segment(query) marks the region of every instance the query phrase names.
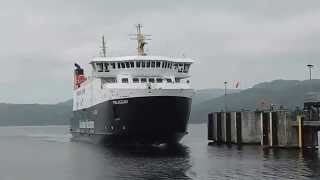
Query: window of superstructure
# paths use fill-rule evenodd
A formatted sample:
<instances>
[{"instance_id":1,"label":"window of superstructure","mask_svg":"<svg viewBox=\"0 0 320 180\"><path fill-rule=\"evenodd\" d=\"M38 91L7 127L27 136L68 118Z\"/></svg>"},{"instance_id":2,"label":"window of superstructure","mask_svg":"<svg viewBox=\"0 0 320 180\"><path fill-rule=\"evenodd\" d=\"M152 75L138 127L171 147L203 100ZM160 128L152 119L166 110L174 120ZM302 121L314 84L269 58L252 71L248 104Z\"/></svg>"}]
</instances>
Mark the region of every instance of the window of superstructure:
<instances>
[{"instance_id":1,"label":"window of superstructure","mask_svg":"<svg viewBox=\"0 0 320 180\"><path fill-rule=\"evenodd\" d=\"M113 63L115 62L111 63L112 68L115 69L116 67L115 63Z\"/></svg>"},{"instance_id":2,"label":"window of superstructure","mask_svg":"<svg viewBox=\"0 0 320 180\"><path fill-rule=\"evenodd\" d=\"M147 80L151 83L154 83L155 81L155 79L154 78L150 78Z\"/></svg>"},{"instance_id":3,"label":"window of superstructure","mask_svg":"<svg viewBox=\"0 0 320 180\"><path fill-rule=\"evenodd\" d=\"M178 83L180 83L180 79L179 78L175 78L175 82Z\"/></svg>"},{"instance_id":4,"label":"window of superstructure","mask_svg":"<svg viewBox=\"0 0 320 180\"><path fill-rule=\"evenodd\" d=\"M188 73L190 65L191 64L184 64L184 70L183 71L184 73Z\"/></svg>"},{"instance_id":5,"label":"window of superstructure","mask_svg":"<svg viewBox=\"0 0 320 180\"><path fill-rule=\"evenodd\" d=\"M167 83L172 83L172 79L168 78L166 78Z\"/></svg>"},{"instance_id":6,"label":"window of superstructure","mask_svg":"<svg viewBox=\"0 0 320 180\"><path fill-rule=\"evenodd\" d=\"M130 67L133 68L134 68L134 62L132 60L130 63Z\"/></svg>"},{"instance_id":7,"label":"window of superstructure","mask_svg":"<svg viewBox=\"0 0 320 180\"><path fill-rule=\"evenodd\" d=\"M130 68L130 66L129 62L125 62L126 68Z\"/></svg>"},{"instance_id":8,"label":"window of superstructure","mask_svg":"<svg viewBox=\"0 0 320 180\"><path fill-rule=\"evenodd\" d=\"M107 78L102 78L102 84L109 83L116 83L117 81L118 80L114 77L105 77Z\"/></svg>"},{"instance_id":9,"label":"window of superstructure","mask_svg":"<svg viewBox=\"0 0 320 180\"><path fill-rule=\"evenodd\" d=\"M152 61L151 63L151 67L154 68L155 68L155 61Z\"/></svg>"},{"instance_id":10,"label":"window of superstructure","mask_svg":"<svg viewBox=\"0 0 320 180\"><path fill-rule=\"evenodd\" d=\"M140 68L141 64L141 62L139 61L136 62L136 67L139 68Z\"/></svg>"},{"instance_id":11,"label":"window of superstructure","mask_svg":"<svg viewBox=\"0 0 320 180\"><path fill-rule=\"evenodd\" d=\"M162 83L163 81L163 79L161 78L156 78L156 82L158 83Z\"/></svg>"},{"instance_id":12,"label":"window of superstructure","mask_svg":"<svg viewBox=\"0 0 320 180\"><path fill-rule=\"evenodd\" d=\"M157 61L156 63L156 67L159 68L161 63L159 62L161 61Z\"/></svg>"},{"instance_id":13,"label":"window of superstructure","mask_svg":"<svg viewBox=\"0 0 320 180\"><path fill-rule=\"evenodd\" d=\"M139 83L139 78L133 78L133 83Z\"/></svg>"},{"instance_id":14,"label":"window of superstructure","mask_svg":"<svg viewBox=\"0 0 320 180\"><path fill-rule=\"evenodd\" d=\"M109 72L109 63L104 63L105 71L105 72Z\"/></svg>"},{"instance_id":15,"label":"window of superstructure","mask_svg":"<svg viewBox=\"0 0 320 180\"><path fill-rule=\"evenodd\" d=\"M183 72L183 64L177 64L177 68L178 72Z\"/></svg>"},{"instance_id":16,"label":"window of superstructure","mask_svg":"<svg viewBox=\"0 0 320 180\"><path fill-rule=\"evenodd\" d=\"M147 79L145 78L141 78L141 83L146 83L147 81Z\"/></svg>"},{"instance_id":17,"label":"window of superstructure","mask_svg":"<svg viewBox=\"0 0 320 180\"><path fill-rule=\"evenodd\" d=\"M97 71L99 72L103 72L103 63L96 63L97 67Z\"/></svg>"},{"instance_id":18,"label":"window of superstructure","mask_svg":"<svg viewBox=\"0 0 320 180\"><path fill-rule=\"evenodd\" d=\"M146 66L148 68L150 68L150 61L147 61Z\"/></svg>"},{"instance_id":19,"label":"window of superstructure","mask_svg":"<svg viewBox=\"0 0 320 180\"><path fill-rule=\"evenodd\" d=\"M173 65L173 69L176 70L178 69L178 64L174 63Z\"/></svg>"},{"instance_id":20,"label":"window of superstructure","mask_svg":"<svg viewBox=\"0 0 320 180\"><path fill-rule=\"evenodd\" d=\"M125 63L122 62L121 64L121 68L125 68Z\"/></svg>"},{"instance_id":21,"label":"window of superstructure","mask_svg":"<svg viewBox=\"0 0 320 180\"><path fill-rule=\"evenodd\" d=\"M122 83L128 83L128 78L122 78Z\"/></svg>"}]
</instances>

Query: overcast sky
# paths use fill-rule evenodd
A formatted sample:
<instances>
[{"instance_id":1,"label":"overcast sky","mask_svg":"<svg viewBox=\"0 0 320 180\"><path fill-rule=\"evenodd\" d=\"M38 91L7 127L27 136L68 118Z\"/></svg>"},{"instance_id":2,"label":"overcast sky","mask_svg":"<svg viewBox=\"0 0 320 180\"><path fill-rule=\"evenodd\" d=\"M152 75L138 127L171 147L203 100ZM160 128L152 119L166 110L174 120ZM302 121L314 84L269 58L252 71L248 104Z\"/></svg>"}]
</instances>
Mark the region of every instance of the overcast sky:
<instances>
[{"instance_id":1,"label":"overcast sky","mask_svg":"<svg viewBox=\"0 0 320 180\"><path fill-rule=\"evenodd\" d=\"M282 0L228 0L224 1L218 0L199 1L189 0L160 0L127 1L121 0L114 1L100 0L56 0L52 1L36 0L11 0L0 3L0 102L23 103L55 103L63 101L72 97L73 62L78 62L85 67L93 57L98 56L101 36L105 35L108 47L107 51L109 56L135 55L136 42L129 40L128 34L135 33L135 24L142 23L145 34L152 34L152 40L147 46L147 52L151 55L157 55L183 57L182 55L195 59L191 72L191 80L193 87L197 89L210 88L223 88L223 82L227 80L232 88L235 81L240 81L240 88L252 87L256 83L278 79L295 79L302 80L308 78L308 72L305 65L310 63L315 65L313 77L320 79L320 22L320 1Z\"/></svg>"}]
</instances>

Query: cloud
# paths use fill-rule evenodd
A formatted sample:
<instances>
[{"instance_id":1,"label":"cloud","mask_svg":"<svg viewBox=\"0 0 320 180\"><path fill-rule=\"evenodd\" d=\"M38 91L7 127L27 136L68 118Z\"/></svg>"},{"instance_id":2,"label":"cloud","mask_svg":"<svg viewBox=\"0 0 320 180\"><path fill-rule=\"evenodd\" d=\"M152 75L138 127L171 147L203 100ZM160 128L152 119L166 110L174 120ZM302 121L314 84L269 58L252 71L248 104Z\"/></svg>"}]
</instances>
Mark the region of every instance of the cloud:
<instances>
[{"instance_id":1,"label":"cloud","mask_svg":"<svg viewBox=\"0 0 320 180\"><path fill-rule=\"evenodd\" d=\"M111 56L117 56L135 54L136 42L129 40L128 34L135 33L134 24L141 22L144 26L144 32L152 35L152 40L147 47L149 53L156 55L179 56L186 55L196 60L191 70L192 75L191 82L195 88L222 87L225 80L232 82L240 80L242 88L250 87L256 83L280 78L287 79L302 79L307 78L306 63L315 63L314 78L320 78L320 74L317 69L320 65L318 48L320 44L320 26L317 22L320 17L320 2L314 1L303 2L298 0L268 1L238 0L224 1L211 0L198 2L188 0L180 1L151 1L147 0L137 1L111 1L99 0L93 1L75 0L65 1L60 0L52 1L31 0L27 1L14 0L3 3L0 9L0 20L2 24L0 31L0 101L24 103L55 103L71 97L73 63L78 62L87 68L91 58L99 54L100 38L104 33L108 46L107 52Z\"/></svg>"}]
</instances>

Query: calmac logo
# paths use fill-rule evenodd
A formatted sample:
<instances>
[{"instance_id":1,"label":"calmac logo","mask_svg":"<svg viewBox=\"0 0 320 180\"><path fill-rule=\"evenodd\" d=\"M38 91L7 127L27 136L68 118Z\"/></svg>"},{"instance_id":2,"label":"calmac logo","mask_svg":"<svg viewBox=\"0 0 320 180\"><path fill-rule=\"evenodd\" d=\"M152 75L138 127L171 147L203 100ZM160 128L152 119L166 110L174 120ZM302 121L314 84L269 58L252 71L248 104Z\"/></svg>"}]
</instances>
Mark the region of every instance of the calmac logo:
<instances>
[{"instance_id":1,"label":"calmac logo","mask_svg":"<svg viewBox=\"0 0 320 180\"><path fill-rule=\"evenodd\" d=\"M115 104L128 104L128 100L115 100L117 101L112 101L114 105Z\"/></svg>"}]
</instances>

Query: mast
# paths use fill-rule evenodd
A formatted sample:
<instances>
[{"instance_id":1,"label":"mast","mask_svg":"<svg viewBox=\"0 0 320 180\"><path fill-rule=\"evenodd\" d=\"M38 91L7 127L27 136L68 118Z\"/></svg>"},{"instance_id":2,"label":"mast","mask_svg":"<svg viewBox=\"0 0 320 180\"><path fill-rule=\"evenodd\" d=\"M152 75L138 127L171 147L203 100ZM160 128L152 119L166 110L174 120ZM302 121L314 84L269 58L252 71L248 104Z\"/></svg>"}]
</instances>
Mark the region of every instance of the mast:
<instances>
[{"instance_id":1,"label":"mast","mask_svg":"<svg viewBox=\"0 0 320 180\"><path fill-rule=\"evenodd\" d=\"M106 46L104 36L102 36L102 48L101 46L102 50L102 57L106 57Z\"/></svg>"},{"instance_id":2,"label":"mast","mask_svg":"<svg viewBox=\"0 0 320 180\"><path fill-rule=\"evenodd\" d=\"M137 49L138 55L142 56L146 56L147 55L144 50L145 45L147 44L146 40L151 40L150 38L146 38L146 36L152 36L150 35L144 35L141 31L142 26L143 25L139 24L137 25L136 26L137 34L133 34L133 36L137 36L134 38L130 38L133 40L137 40Z\"/></svg>"}]
</instances>

